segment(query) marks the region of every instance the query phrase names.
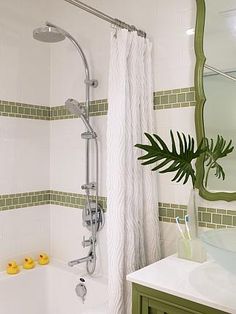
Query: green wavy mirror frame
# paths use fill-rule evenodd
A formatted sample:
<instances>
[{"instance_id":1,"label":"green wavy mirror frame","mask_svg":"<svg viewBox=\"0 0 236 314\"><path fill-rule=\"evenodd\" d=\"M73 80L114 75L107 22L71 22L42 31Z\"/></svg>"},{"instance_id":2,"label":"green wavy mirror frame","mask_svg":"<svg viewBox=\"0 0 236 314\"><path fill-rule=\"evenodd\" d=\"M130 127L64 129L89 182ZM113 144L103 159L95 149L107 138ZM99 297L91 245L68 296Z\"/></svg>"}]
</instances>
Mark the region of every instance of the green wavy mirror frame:
<instances>
[{"instance_id":1,"label":"green wavy mirror frame","mask_svg":"<svg viewBox=\"0 0 236 314\"><path fill-rule=\"evenodd\" d=\"M206 59L204 54L203 45L205 18L206 9L205 6L205 0L196 0L197 10L196 24L195 31L195 50L196 60L194 80L195 84L196 96L195 121L196 133L198 145L200 143L203 137L205 137L204 120L204 107L206 99L205 97L203 83L203 73L205 61ZM204 167L203 158L205 157L200 157L196 163L196 173L197 175L196 186L199 190L199 195L205 199L213 201L220 200L231 201L236 200L236 192L230 192L232 193L224 192L211 192L206 189L203 184L204 176Z\"/></svg>"}]
</instances>

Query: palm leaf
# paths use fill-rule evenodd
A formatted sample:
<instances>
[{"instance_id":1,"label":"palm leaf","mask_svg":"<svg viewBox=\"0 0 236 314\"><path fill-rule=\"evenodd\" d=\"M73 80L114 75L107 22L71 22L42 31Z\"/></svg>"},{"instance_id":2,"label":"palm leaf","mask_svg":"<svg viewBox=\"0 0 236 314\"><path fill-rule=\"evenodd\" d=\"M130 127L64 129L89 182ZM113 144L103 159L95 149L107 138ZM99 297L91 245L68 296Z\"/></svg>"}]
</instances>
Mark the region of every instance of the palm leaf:
<instances>
[{"instance_id":1,"label":"palm leaf","mask_svg":"<svg viewBox=\"0 0 236 314\"><path fill-rule=\"evenodd\" d=\"M178 150L175 141L175 139L172 131L170 131L171 143L171 151L167 146L163 140L156 134L151 135L147 133L144 134L148 139L151 145L137 144L134 146L144 150L148 153L147 154L138 158L140 160L145 160L141 165L149 165L154 163L158 163L151 171L155 171L159 170L160 173L177 172L172 180L173 181L180 182L182 179L184 185L189 179L191 177L193 185L194 186L196 180L195 171L192 165L192 161L201 155L205 150L201 143L195 151L195 145L194 140L189 134L187 138L183 133L177 132L178 144Z\"/></svg>"},{"instance_id":2,"label":"palm leaf","mask_svg":"<svg viewBox=\"0 0 236 314\"><path fill-rule=\"evenodd\" d=\"M205 156L205 165L207 169L205 179L205 187L207 187L208 178L210 170L213 169L215 170L215 176L218 178L222 178L223 180L225 179L225 175L224 171L222 167L219 163L218 160L226 156L232 152L234 148L232 145L232 140L230 140L226 145L226 141L222 136L218 135L217 138L216 144L214 145L213 139L208 140L206 137L205 141L205 145L206 149Z\"/></svg>"}]
</instances>

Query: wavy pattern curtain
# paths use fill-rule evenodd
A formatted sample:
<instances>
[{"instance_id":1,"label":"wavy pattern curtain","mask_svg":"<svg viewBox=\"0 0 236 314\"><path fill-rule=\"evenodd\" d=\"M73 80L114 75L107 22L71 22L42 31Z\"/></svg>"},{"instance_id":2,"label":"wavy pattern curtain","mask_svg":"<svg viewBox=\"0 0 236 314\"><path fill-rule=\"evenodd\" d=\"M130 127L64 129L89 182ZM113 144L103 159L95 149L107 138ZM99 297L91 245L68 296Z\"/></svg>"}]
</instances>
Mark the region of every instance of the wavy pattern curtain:
<instances>
[{"instance_id":1,"label":"wavy pattern curtain","mask_svg":"<svg viewBox=\"0 0 236 314\"><path fill-rule=\"evenodd\" d=\"M107 142L107 194L108 200L107 223L108 258L109 302L109 314L131 314L131 287L126 281L127 274L158 260L160 256L160 249L158 215L158 202L156 180L156 173L152 173L148 167L142 167L137 159L141 152L133 146L144 141L144 132L153 132L153 99L152 76L151 44L149 40L138 36L136 32L130 32L122 29L112 30L111 39L111 47L109 79Z\"/></svg>"}]
</instances>

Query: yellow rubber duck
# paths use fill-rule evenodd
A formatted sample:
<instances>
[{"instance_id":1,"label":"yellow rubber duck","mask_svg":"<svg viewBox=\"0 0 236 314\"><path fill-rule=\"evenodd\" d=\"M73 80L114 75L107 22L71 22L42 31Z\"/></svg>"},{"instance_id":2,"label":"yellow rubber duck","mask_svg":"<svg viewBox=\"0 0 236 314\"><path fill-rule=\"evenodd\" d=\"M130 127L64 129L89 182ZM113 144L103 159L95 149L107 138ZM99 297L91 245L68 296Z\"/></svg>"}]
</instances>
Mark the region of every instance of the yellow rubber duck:
<instances>
[{"instance_id":1,"label":"yellow rubber duck","mask_svg":"<svg viewBox=\"0 0 236 314\"><path fill-rule=\"evenodd\" d=\"M10 275L19 273L20 270L18 265L17 265L16 261L12 261L8 263L7 268L7 273L10 274Z\"/></svg>"},{"instance_id":2,"label":"yellow rubber duck","mask_svg":"<svg viewBox=\"0 0 236 314\"><path fill-rule=\"evenodd\" d=\"M35 267L35 263L33 259L30 257L25 257L23 265L24 270L25 269L33 269Z\"/></svg>"},{"instance_id":3,"label":"yellow rubber duck","mask_svg":"<svg viewBox=\"0 0 236 314\"><path fill-rule=\"evenodd\" d=\"M49 258L47 254L45 253L41 253L39 256L38 264L39 263L41 265L47 265L49 262Z\"/></svg>"}]
</instances>

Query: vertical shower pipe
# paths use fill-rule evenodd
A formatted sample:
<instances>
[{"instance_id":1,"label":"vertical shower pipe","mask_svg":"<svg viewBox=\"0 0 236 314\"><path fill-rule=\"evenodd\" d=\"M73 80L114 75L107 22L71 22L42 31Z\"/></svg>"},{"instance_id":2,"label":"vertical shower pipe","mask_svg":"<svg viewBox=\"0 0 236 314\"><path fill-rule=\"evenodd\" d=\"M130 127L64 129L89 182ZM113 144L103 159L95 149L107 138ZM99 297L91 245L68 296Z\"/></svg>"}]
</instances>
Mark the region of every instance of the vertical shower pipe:
<instances>
[{"instance_id":1,"label":"vertical shower pipe","mask_svg":"<svg viewBox=\"0 0 236 314\"><path fill-rule=\"evenodd\" d=\"M48 22L45 24L50 27L54 27L56 28L63 34L73 43L80 55L84 64L85 70L85 76L86 78L84 82L86 86L86 96L85 94L86 100L85 102L86 106L86 117L89 122L89 115L90 93L90 89L92 82L90 79L90 76L88 64L87 60L83 51L75 39L67 32L56 25ZM96 201L95 207L96 205L95 216L96 214L95 220L95 224L93 224L92 210L91 209L90 200L89 196L90 196L89 188L86 188L86 194L88 206L90 211L92 238L93 244L92 242L93 249L94 261L96 261L95 245L96 239L97 222L98 198L98 153L97 140L95 137L96 151L96 155L97 153L96 160L96 195ZM86 185L88 186L90 182L89 178L90 170L90 162L89 157L90 154L89 139L86 139Z\"/></svg>"}]
</instances>

